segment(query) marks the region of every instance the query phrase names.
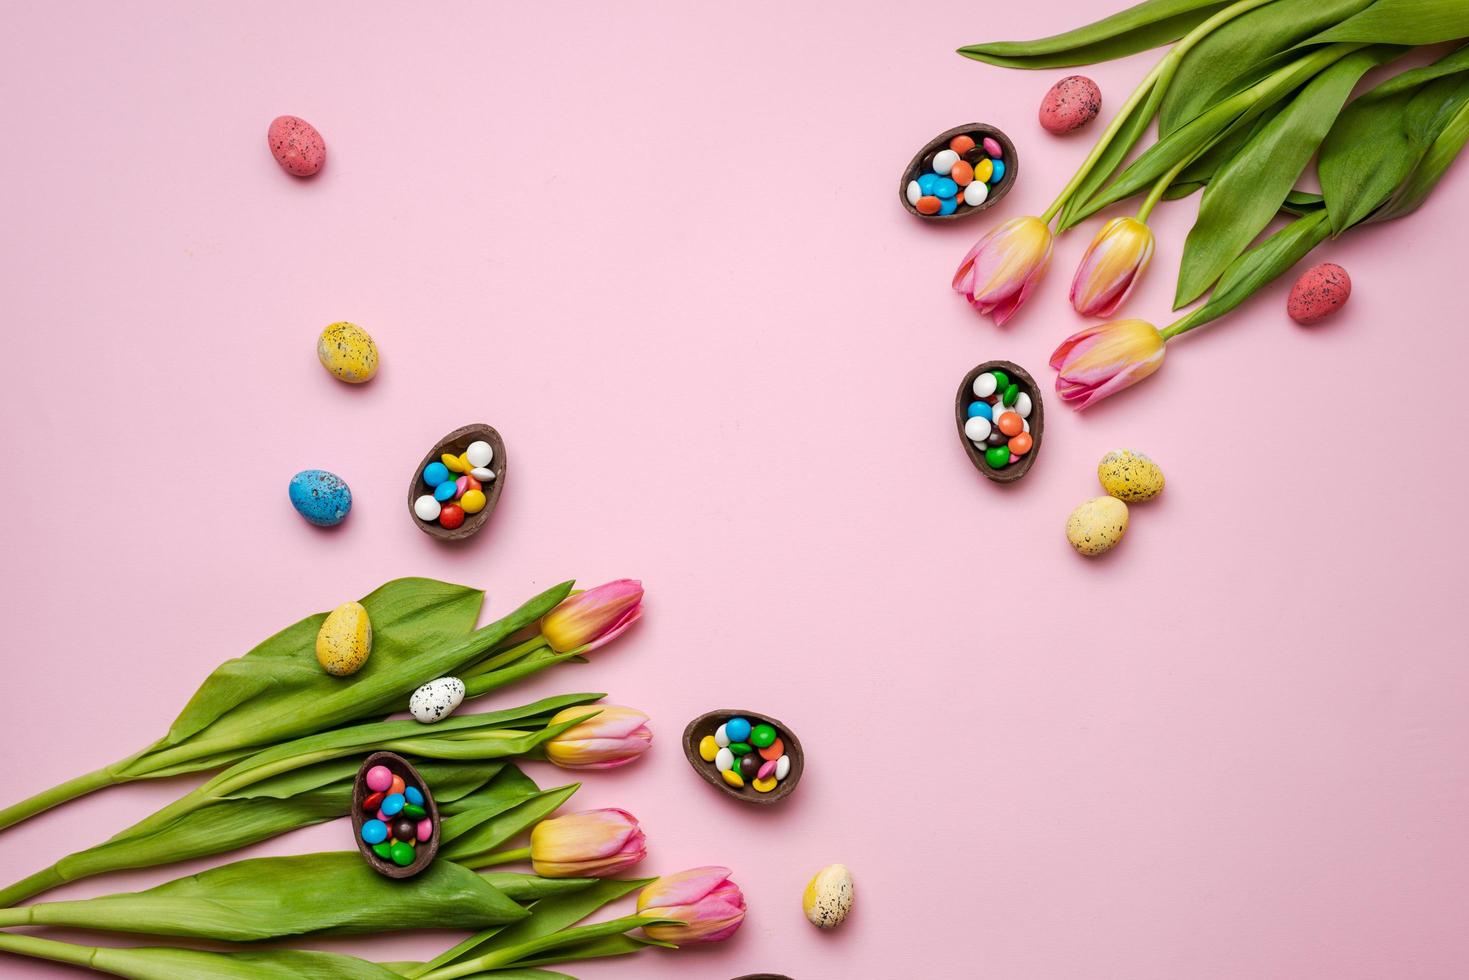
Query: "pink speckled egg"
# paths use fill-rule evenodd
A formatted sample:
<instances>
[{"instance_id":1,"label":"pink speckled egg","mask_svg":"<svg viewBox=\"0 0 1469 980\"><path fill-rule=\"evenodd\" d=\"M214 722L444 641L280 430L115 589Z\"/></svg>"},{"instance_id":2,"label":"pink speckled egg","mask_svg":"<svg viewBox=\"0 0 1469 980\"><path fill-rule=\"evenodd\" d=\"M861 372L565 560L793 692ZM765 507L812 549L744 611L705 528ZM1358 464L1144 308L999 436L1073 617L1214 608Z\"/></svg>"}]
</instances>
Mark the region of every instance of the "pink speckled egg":
<instances>
[{"instance_id":1,"label":"pink speckled egg","mask_svg":"<svg viewBox=\"0 0 1469 980\"><path fill-rule=\"evenodd\" d=\"M1073 75L1060 80L1048 90L1041 102L1038 115L1041 126L1052 134L1062 134L1070 132L1088 123L1099 114L1101 103L1101 93L1095 82L1085 76Z\"/></svg>"},{"instance_id":2,"label":"pink speckled egg","mask_svg":"<svg viewBox=\"0 0 1469 980\"><path fill-rule=\"evenodd\" d=\"M1333 263L1323 263L1304 272L1292 287L1287 304L1288 315L1299 324L1312 324L1336 312L1345 304L1351 294L1351 280L1345 269Z\"/></svg>"},{"instance_id":3,"label":"pink speckled egg","mask_svg":"<svg viewBox=\"0 0 1469 980\"><path fill-rule=\"evenodd\" d=\"M268 132L268 141L271 152L282 168L294 176L307 177L314 175L321 169L325 161L326 149L322 136L312 125L299 117L284 115L278 117L271 122Z\"/></svg>"}]
</instances>

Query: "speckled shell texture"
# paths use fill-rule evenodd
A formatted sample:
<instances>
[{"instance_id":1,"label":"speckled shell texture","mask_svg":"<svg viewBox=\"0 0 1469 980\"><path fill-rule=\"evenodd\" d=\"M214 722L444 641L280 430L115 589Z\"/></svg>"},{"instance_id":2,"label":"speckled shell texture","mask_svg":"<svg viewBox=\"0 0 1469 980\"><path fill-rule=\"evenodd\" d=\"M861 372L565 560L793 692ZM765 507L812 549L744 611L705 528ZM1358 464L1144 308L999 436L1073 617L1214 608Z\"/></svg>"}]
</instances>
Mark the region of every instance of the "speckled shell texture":
<instances>
[{"instance_id":1,"label":"speckled shell texture","mask_svg":"<svg viewBox=\"0 0 1469 980\"><path fill-rule=\"evenodd\" d=\"M1096 117L1101 107L1101 92L1095 82L1085 76L1073 75L1060 80L1048 90L1041 102L1038 115L1041 126L1049 132L1055 134L1064 134L1080 128Z\"/></svg>"},{"instance_id":2,"label":"speckled shell texture","mask_svg":"<svg viewBox=\"0 0 1469 980\"><path fill-rule=\"evenodd\" d=\"M1066 532L1068 541L1077 552L1088 557L1094 557L1109 551L1121 541L1128 526L1129 514L1127 504L1109 495L1088 500L1073 511L1067 521Z\"/></svg>"},{"instance_id":3,"label":"speckled shell texture","mask_svg":"<svg viewBox=\"0 0 1469 980\"><path fill-rule=\"evenodd\" d=\"M1287 311L1291 318L1301 324L1312 324L1336 312L1345 304L1351 293L1351 280L1345 269L1333 263L1323 263L1304 272L1293 286L1288 298Z\"/></svg>"},{"instance_id":4,"label":"speckled shell texture","mask_svg":"<svg viewBox=\"0 0 1469 980\"><path fill-rule=\"evenodd\" d=\"M268 130L268 143L272 154L283 169L296 177L309 177L320 171L326 159L326 147L321 134L309 123L299 117L284 115L272 120Z\"/></svg>"},{"instance_id":5,"label":"speckled shell texture","mask_svg":"<svg viewBox=\"0 0 1469 980\"><path fill-rule=\"evenodd\" d=\"M1164 487L1164 477L1161 468L1149 456L1126 449L1118 449L1110 452L1103 457L1098 467L1098 478L1104 490L1111 496L1126 502L1140 502L1153 499L1161 493Z\"/></svg>"},{"instance_id":6,"label":"speckled shell texture","mask_svg":"<svg viewBox=\"0 0 1469 980\"><path fill-rule=\"evenodd\" d=\"M289 500L300 515L314 525L328 527L337 525L349 514L352 504L352 496L349 486L338 476L325 470L306 470L293 475L288 488Z\"/></svg>"},{"instance_id":7,"label":"speckled shell texture","mask_svg":"<svg viewBox=\"0 0 1469 980\"><path fill-rule=\"evenodd\" d=\"M338 379L351 384L360 384L371 380L377 372L379 355L374 341L367 331L349 321L338 321L325 328L319 338L317 348L318 357L324 368Z\"/></svg>"},{"instance_id":8,"label":"speckled shell texture","mask_svg":"<svg viewBox=\"0 0 1469 980\"><path fill-rule=\"evenodd\" d=\"M462 702L466 693L465 683L457 677L444 677L425 683L410 696L409 710L420 723L431 724L449 716Z\"/></svg>"},{"instance_id":9,"label":"speckled shell texture","mask_svg":"<svg viewBox=\"0 0 1469 980\"><path fill-rule=\"evenodd\" d=\"M834 864L820 870L809 882L803 895L803 911L810 922L822 929L831 929L841 924L850 912L854 899L854 883L850 870L842 864Z\"/></svg>"}]
</instances>

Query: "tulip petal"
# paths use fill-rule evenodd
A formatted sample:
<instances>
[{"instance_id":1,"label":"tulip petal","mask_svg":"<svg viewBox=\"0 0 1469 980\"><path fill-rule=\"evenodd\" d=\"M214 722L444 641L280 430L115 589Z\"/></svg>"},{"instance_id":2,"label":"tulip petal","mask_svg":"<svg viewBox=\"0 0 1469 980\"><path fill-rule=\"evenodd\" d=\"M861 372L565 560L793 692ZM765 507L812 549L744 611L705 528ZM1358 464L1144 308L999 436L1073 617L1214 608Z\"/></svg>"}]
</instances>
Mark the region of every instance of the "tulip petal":
<instances>
[{"instance_id":1,"label":"tulip petal","mask_svg":"<svg viewBox=\"0 0 1469 980\"><path fill-rule=\"evenodd\" d=\"M640 912L654 900L660 906L685 905L697 902L727 882L732 873L729 868L717 866L704 866L660 877L654 882L645 887L639 897L637 906Z\"/></svg>"}]
</instances>

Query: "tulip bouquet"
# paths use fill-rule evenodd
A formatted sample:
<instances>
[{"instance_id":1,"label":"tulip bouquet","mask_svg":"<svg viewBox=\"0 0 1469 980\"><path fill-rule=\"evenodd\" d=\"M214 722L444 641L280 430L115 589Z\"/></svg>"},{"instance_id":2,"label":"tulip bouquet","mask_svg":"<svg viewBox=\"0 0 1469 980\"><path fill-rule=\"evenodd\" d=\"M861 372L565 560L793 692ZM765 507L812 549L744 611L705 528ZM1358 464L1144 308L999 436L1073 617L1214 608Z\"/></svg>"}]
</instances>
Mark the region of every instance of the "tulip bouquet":
<instances>
[{"instance_id":1,"label":"tulip bouquet","mask_svg":"<svg viewBox=\"0 0 1469 980\"><path fill-rule=\"evenodd\" d=\"M1087 328L1064 341L1051 357L1060 397L1079 409L1144 379L1161 366L1166 342L1228 313L1322 242L1358 225L1398 218L1418 208L1469 139L1469 46L1459 47L1431 64L1393 75L1350 102L1351 91L1366 73L1423 46L1469 39L1469 2L1455 0L1148 0L1082 28L1029 42L996 42L963 47L960 54L996 65L1034 69L1089 64L1176 42L1129 96L1058 197L1040 216L1011 219L982 238L963 259L952 283L979 310L1003 324L1033 291L1049 262L1054 236L1117 202L1142 194L1137 214L1106 221L1088 248L1071 282L1071 303L1084 316L1111 317L1145 273L1155 245L1146 220L1159 202L1203 191L1197 219L1184 244L1174 309L1206 296L1205 302L1162 330L1135 318ZM1159 139L1124 167L1124 163L1156 118ZM1315 155L1321 193L1295 186ZM1278 213L1292 220L1257 243Z\"/></svg>"}]
</instances>

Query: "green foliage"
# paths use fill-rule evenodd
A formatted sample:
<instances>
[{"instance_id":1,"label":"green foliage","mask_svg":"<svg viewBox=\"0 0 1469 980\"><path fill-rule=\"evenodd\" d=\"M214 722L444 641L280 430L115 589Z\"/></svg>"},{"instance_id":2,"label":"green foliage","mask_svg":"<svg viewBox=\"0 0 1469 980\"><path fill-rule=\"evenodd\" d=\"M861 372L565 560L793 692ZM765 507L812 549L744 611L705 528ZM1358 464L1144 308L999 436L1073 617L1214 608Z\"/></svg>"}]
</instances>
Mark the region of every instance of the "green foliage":
<instances>
[{"instance_id":1,"label":"green foliage","mask_svg":"<svg viewBox=\"0 0 1469 980\"><path fill-rule=\"evenodd\" d=\"M993 42L962 47L957 52L966 57L1005 67L1036 69L1090 64L1119 58L1177 40L1217 11L1229 5L1228 0L1148 0L1089 25L1060 34L1025 42Z\"/></svg>"}]
</instances>

